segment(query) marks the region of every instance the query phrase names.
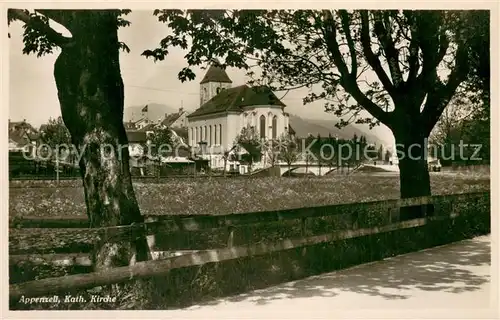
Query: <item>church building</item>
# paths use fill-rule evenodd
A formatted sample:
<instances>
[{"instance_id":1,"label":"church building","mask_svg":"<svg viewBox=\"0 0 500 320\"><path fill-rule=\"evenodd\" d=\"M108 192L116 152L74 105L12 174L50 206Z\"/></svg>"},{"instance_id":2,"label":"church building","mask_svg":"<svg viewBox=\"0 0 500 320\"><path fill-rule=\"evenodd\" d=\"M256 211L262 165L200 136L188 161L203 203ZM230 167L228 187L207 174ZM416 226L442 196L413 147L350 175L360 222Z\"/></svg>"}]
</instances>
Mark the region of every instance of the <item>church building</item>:
<instances>
[{"instance_id":1,"label":"church building","mask_svg":"<svg viewBox=\"0 0 500 320\"><path fill-rule=\"evenodd\" d=\"M262 139L274 139L289 131L289 116L284 110L285 106L268 87L263 86L253 87L246 85L232 86L232 82L225 71L212 63L200 83L200 107L188 116L188 138L189 144L196 149L205 148L209 157L212 168L223 168L223 151L229 151L235 144L235 140L244 127L253 127Z\"/></svg>"}]
</instances>

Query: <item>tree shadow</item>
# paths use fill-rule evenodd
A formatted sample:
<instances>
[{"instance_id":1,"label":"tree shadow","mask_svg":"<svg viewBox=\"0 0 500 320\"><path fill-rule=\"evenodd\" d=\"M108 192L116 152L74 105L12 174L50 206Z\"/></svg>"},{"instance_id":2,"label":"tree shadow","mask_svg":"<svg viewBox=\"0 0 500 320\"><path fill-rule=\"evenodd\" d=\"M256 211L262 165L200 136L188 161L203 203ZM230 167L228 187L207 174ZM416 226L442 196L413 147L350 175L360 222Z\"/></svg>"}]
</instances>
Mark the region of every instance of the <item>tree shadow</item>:
<instances>
[{"instance_id":1,"label":"tree shadow","mask_svg":"<svg viewBox=\"0 0 500 320\"><path fill-rule=\"evenodd\" d=\"M223 302L253 302L257 305L263 305L276 300L315 297L333 297L345 292L351 292L373 296L378 296L388 300L409 299L416 290L434 292L438 291L457 294L462 292L478 290L480 286L490 281L489 275L475 273L472 267L490 265L490 242L489 237L482 237L462 242L391 258L385 260L362 265L347 269L315 276L292 282L235 296L208 302L189 308L191 309L208 305L216 305Z\"/></svg>"}]
</instances>

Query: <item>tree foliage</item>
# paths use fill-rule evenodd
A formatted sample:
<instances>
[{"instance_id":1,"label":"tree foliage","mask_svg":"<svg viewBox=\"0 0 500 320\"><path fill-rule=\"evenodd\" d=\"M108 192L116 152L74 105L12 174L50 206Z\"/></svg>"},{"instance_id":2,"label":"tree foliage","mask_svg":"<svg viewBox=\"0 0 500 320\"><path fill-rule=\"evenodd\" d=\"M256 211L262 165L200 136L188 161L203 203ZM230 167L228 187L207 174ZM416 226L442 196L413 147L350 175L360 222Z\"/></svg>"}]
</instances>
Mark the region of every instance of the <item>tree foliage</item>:
<instances>
[{"instance_id":1,"label":"tree foliage","mask_svg":"<svg viewBox=\"0 0 500 320\"><path fill-rule=\"evenodd\" d=\"M158 127L160 128L156 128L147 135L147 142L144 149L146 153L150 158L155 159L162 157L168 156L173 154L175 150L173 135L171 129L167 127L162 128Z\"/></svg>"},{"instance_id":2,"label":"tree foliage","mask_svg":"<svg viewBox=\"0 0 500 320\"><path fill-rule=\"evenodd\" d=\"M66 145L71 144L71 136L61 117L57 117L56 119L50 118L47 123L40 132L40 137L42 141L51 147L54 148L59 145L67 144Z\"/></svg>"},{"instance_id":3,"label":"tree foliage","mask_svg":"<svg viewBox=\"0 0 500 320\"><path fill-rule=\"evenodd\" d=\"M278 160L285 162L289 167L298 160L300 149L299 141L291 135L285 133L278 138L279 142L278 144L279 148L277 149L278 153Z\"/></svg>"},{"instance_id":4,"label":"tree foliage","mask_svg":"<svg viewBox=\"0 0 500 320\"><path fill-rule=\"evenodd\" d=\"M156 10L154 14L174 31L162 40L159 47L153 50L146 50L143 55L162 61L168 54L171 47L179 47L188 51L186 57L189 67L182 69L179 74L181 81L192 80L195 76L190 67L208 63L213 58L224 58L223 67L234 67L246 69L249 76L257 76L256 81L263 81L274 89L279 90L307 87L312 91L304 98L304 104L323 99L326 109L333 112L341 118L339 126L353 121L375 125L381 122L393 129L397 118L392 111L397 109L420 117L428 135L442 111L455 92L459 84L480 74L485 78L484 70L489 70L489 59L483 58L480 48L488 38L489 17L487 11L438 11L388 10L384 11L308 10ZM261 68L260 77L255 74L255 65ZM374 118L363 116L362 110L368 111ZM441 69L446 70L448 76L441 76ZM471 59L479 63L472 66Z\"/></svg>"},{"instance_id":5,"label":"tree foliage","mask_svg":"<svg viewBox=\"0 0 500 320\"><path fill-rule=\"evenodd\" d=\"M475 94L470 94L468 99L464 94L454 98L444 111L431 134L429 142L431 145L432 156L440 159L443 165L450 165L453 163L475 163L488 161L490 157L490 134L489 111L488 105L482 105L483 101ZM463 155L460 154L460 144L462 144ZM476 145L480 147L479 151L475 154ZM471 159L473 154L475 159Z\"/></svg>"},{"instance_id":6,"label":"tree foliage","mask_svg":"<svg viewBox=\"0 0 500 320\"><path fill-rule=\"evenodd\" d=\"M23 41L24 45L23 54L35 54L39 57L53 53L59 48L70 47L75 45L75 40L72 36L81 36L81 28L87 23L91 23L89 13L97 10L66 10L44 9L31 10L19 9L8 9L8 25L17 20L23 22ZM127 9L120 10L104 10L111 20L115 22L117 28L130 26L131 22L123 18L132 11ZM66 28L72 35L71 37L66 37L52 28L50 25L51 20L60 24ZM129 46L122 42L118 42L117 46L126 52L130 52Z\"/></svg>"},{"instance_id":7,"label":"tree foliage","mask_svg":"<svg viewBox=\"0 0 500 320\"><path fill-rule=\"evenodd\" d=\"M71 136L61 117L55 118L57 119L50 118L47 124L43 128L40 132L40 139L46 146L39 151L42 152L41 156L45 157L48 155L45 153L49 153L50 157L55 159L56 155L60 159L65 161L70 159L71 152L73 151L71 139ZM46 148L49 147L50 151Z\"/></svg>"},{"instance_id":8,"label":"tree foliage","mask_svg":"<svg viewBox=\"0 0 500 320\"><path fill-rule=\"evenodd\" d=\"M245 159L249 162L250 165L255 162L260 160L263 152L265 148L265 141L261 140L257 131L254 127L243 127L241 131L237 136L235 140L235 145L241 146L247 151L248 155Z\"/></svg>"},{"instance_id":9,"label":"tree foliage","mask_svg":"<svg viewBox=\"0 0 500 320\"><path fill-rule=\"evenodd\" d=\"M484 51L489 45L489 11L415 10L157 10L153 13L173 31L161 41L157 49L143 51L144 56L163 61L173 46L185 49L188 66L179 72L179 80L184 81L196 78L190 67L206 64L214 58L219 58L222 67L234 67L247 70L250 84L265 85L274 90L288 90L307 87L309 92L303 99L304 104L322 100L326 111L333 112L339 119L338 128L352 122L369 124L370 128L381 123L385 124L394 134L399 161L401 194L403 198L431 195L430 180L426 160L427 138L444 110L460 86L481 89L487 98L489 89L485 85L489 77L489 57Z\"/></svg>"}]
</instances>

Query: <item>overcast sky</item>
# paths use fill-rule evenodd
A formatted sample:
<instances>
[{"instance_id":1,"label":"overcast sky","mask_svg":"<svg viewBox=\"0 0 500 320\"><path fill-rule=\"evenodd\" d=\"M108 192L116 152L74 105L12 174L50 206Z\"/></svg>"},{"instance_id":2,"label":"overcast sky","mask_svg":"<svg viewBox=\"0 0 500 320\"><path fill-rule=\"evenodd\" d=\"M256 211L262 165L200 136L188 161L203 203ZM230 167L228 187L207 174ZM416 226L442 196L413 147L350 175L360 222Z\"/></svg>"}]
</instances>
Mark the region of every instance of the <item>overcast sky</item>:
<instances>
[{"instance_id":1,"label":"overcast sky","mask_svg":"<svg viewBox=\"0 0 500 320\"><path fill-rule=\"evenodd\" d=\"M168 28L154 17L151 11L134 10L127 18L131 23L130 27L120 29L118 37L130 47L131 53L121 53L121 69L125 87L125 107L145 104L154 102L168 105L174 108L181 107L181 102L185 109L192 111L199 107L199 82L203 76L205 70L195 69L197 77L194 81L182 83L178 80L177 75L180 70L187 65L183 57L185 52L173 49L165 61L156 63L139 55L146 49L156 48L160 40L168 34ZM10 103L9 118L14 121L25 119L37 127L47 121L49 117L56 117L60 115L60 109L57 97L57 92L53 76L53 67L58 51L51 55L38 58L32 55L28 56L22 54L22 22L13 22L9 29L11 36L9 40L10 72ZM306 106L302 106L302 98L307 94L307 89L289 92L283 100L287 107L288 112L309 118L332 119L332 126L336 121L333 115L325 113L322 103L310 104ZM244 71L229 68L227 72L235 86L245 83ZM384 140L392 140L392 135L387 128L383 127L376 130L377 135ZM55 28L61 32L65 31L55 24Z\"/></svg>"}]
</instances>

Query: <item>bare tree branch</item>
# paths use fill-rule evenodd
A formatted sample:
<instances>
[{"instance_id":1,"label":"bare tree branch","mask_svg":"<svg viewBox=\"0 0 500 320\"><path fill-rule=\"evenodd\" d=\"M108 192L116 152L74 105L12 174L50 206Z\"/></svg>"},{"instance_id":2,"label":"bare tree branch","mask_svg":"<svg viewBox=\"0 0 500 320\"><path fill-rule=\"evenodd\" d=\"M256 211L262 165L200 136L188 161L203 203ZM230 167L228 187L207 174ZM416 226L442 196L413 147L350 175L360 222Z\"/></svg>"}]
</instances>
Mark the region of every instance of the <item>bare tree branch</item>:
<instances>
[{"instance_id":1,"label":"bare tree branch","mask_svg":"<svg viewBox=\"0 0 500 320\"><path fill-rule=\"evenodd\" d=\"M342 23L342 27L346 37L349 49L351 61L351 74L356 77L357 75L357 60L355 46L351 33L350 28L350 20L348 14L346 10L339 10L340 15Z\"/></svg>"},{"instance_id":2,"label":"bare tree branch","mask_svg":"<svg viewBox=\"0 0 500 320\"><path fill-rule=\"evenodd\" d=\"M410 27L411 39L409 39L410 42L408 64L409 62L409 72L408 77L406 81L406 87L411 86L415 83L420 66L419 59L419 44L417 34L417 27L415 22L415 18L409 13L407 14L408 24Z\"/></svg>"},{"instance_id":3,"label":"bare tree branch","mask_svg":"<svg viewBox=\"0 0 500 320\"><path fill-rule=\"evenodd\" d=\"M382 45L384 51L386 55L392 80L393 85L397 88L403 84L403 80L402 73L399 67L399 52L395 47L394 42L388 30L389 26L384 25L383 18L387 22L389 18L388 16L389 12L386 11L382 13L378 12L374 14L375 18L374 29L376 35Z\"/></svg>"},{"instance_id":4,"label":"bare tree branch","mask_svg":"<svg viewBox=\"0 0 500 320\"><path fill-rule=\"evenodd\" d=\"M361 25L362 23L361 32L361 40L363 47L363 51L367 61L375 72L383 85L391 96L394 96L395 92L394 90L394 86L387 75L383 69L379 59L373 52L371 48L370 31L368 12L369 11L363 10L360 12L361 18Z\"/></svg>"},{"instance_id":5,"label":"bare tree branch","mask_svg":"<svg viewBox=\"0 0 500 320\"><path fill-rule=\"evenodd\" d=\"M441 30L438 35L438 26L434 25L429 26L430 22L435 22L429 19L431 21L426 21L422 17L418 17L418 31L415 35L422 52L422 71L417 80L424 86L432 87L437 77L436 72L436 68L443 59L449 46L449 40L446 35L444 30ZM432 31L435 34L427 34Z\"/></svg>"},{"instance_id":6,"label":"bare tree branch","mask_svg":"<svg viewBox=\"0 0 500 320\"><path fill-rule=\"evenodd\" d=\"M463 44L459 46L456 55L456 63L448 78L446 85L434 85L435 89L429 92L426 103L422 112L425 127L424 129L427 134L431 133L433 127L434 127L443 111L451 100L460 84L465 81L469 70L468 54L466 46Z\"/></svg>"},{"instance_id":7,"label":"bare tree branch","mask_svg":"<svg viewBox=\"0 0 500 320\"><path fill-rule=\"evenodd\" d=\"M329 10L323 10L324 16L324 37L330 53L335 63L341 74L342 78L340 79L340 83L349 94L372 115L385 124L390 127L391 125L391 119L388 113L384 111L377 105L363 94L358 85L356 79L356 75L351 75L348 71L347 67L337 46L336 33L336 28L334 18ZM387 77L384 72L383 74Z\"/></svg>"}]
</instances>

